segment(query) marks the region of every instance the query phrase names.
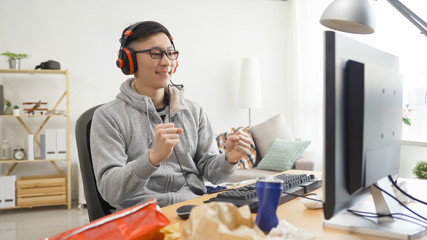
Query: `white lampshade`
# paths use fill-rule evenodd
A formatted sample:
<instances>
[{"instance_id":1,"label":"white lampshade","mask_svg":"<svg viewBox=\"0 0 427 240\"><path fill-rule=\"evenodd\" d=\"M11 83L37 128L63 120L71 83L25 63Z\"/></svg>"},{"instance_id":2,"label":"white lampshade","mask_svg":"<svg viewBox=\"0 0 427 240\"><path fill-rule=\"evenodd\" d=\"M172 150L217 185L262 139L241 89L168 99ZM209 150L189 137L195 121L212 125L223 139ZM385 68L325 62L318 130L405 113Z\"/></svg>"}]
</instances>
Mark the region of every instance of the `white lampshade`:
<instances>
[{"instance_id":1,"label":"white lampshade","mask_svg":"<svg viewBox=\"0 0 427 240\"><path fill-rule=\"evenodd\" d=\"M241 66L240 82L239 91L239 106L243 108L261 108L262 104L261 89L260 73L259 66L259 59L254 57L247 57L242 59Z\"/></svg>"},{"instance_id":2,"label":"white lampshade","mask_svg":"<svg viewBox=\"0 0 427 240\"><path fill-rule=\"evenodd\" d=\"M375 30L375 19L373 11L368 1L369 0L335 0L326 8L321 17L320 22L323 25L329 28L340 31L352 33L367 34L372 34Z\"/></svg>"}]
</instances>

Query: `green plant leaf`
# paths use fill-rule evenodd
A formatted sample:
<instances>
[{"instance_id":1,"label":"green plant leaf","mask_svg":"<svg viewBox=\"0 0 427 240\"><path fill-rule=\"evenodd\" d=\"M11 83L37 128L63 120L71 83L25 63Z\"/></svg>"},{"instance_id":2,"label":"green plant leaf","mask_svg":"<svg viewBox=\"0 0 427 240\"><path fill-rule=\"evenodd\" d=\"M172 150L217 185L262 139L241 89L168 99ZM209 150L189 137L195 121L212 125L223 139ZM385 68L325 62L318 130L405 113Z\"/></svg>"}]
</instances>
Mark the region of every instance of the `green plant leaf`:
<instances>
[{"instance_id":1,"label":"green plant leaf","mask_svg":"<svg viewBox=\"0 0 427 240\"><path fill-rule=\"evenodd\" d=\"M16 54L17 58L17 59L21 59L28 58L28 55L27 54L19 53L21 54Z\"/></svg>"},{"instance_id":2,"label":"green plant leaf","mask_svg":"<svg viewBox=\"0 0 427 240\"><path fill-rule=\"evenodd\" d=\"M409 126L411 126L411 122L410 119L406 118L402 118L403 123L404 123Z\"/></svg>"},{"instance_id":3,"label":"green plant leaf","mask_svg":"<svg viewBox=\"0 0 427 240\"><path fill-rule=\"evenodd\" d=\"M6 56L10 59L21 59L28 58L29 56L28 54L20 53L18 54L7 51L3 53L0 55Z\"/></svg>"}]
</instances>

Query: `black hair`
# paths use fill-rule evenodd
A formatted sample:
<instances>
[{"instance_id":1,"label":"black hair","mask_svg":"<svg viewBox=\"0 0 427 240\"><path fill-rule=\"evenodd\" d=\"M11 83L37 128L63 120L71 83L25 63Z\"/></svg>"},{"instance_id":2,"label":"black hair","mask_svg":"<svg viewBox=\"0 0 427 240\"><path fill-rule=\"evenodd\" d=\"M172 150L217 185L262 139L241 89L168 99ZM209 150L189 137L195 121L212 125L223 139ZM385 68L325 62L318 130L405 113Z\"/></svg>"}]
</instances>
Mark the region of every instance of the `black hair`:
<instances>
[{"instance_id":1,"label":"black hair","mask_svg":"<svg viewBox=\"0 0 427 240\"><path fill-rule=\"evenodd\" d=\"M162 33L166 34L169 39L170 39L172 44L174 44L173 43L170 32L161 24L157 22L153 21L143 21L145 22L141 22L133 24L124 29L122 33L122 37L120 39L120 44L123 41L125 32L131 27L135 25L137 25L137 27L133 29L133 34L127 38L125 45L122 47L124 47L128 48L129 46L132 42L141 41L156 33Z\"/></svg>"}]
</instances>

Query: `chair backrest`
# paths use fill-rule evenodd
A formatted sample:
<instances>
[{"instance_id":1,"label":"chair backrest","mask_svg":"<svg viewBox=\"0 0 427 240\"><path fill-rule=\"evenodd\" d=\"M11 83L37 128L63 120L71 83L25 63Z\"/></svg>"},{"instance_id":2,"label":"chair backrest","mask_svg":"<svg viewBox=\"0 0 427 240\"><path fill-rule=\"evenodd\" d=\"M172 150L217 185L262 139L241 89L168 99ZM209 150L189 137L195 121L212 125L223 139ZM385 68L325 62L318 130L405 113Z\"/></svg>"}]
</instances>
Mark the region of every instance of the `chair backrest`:
<instances>
[{"instance_id":1,"label":"chair backrest","mask_svg":"<svg viewBox=\"0 0 427 240\"><path fill-rule=\"evenodd\" d=\"M93 169L93 165L92 161L90 141L90 134L92 119L94 112L98 107L102 106L102 104L90 109L86 111L80 116L76 122L76 127L75 131L77 148L78 152L79 162L82 179L84 188L84 192L89 216L89 220L92 221L107 215L111 213L114 208L107 202L103 199L99 192L97 188L96 181Z\"/></svg>"}]
</instances>

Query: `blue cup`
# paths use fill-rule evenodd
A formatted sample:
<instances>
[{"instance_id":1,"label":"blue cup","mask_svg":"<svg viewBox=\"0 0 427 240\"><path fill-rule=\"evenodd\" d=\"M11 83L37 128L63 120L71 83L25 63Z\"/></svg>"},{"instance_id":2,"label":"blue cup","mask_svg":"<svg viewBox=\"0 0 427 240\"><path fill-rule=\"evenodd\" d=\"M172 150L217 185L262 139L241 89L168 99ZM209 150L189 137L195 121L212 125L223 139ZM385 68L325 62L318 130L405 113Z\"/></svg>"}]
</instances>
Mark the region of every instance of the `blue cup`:
<instances>
[{"instance_id":1,"label":"blue cup","mask_svg":"<svg viewBox=\"0 0 427 240\"><path fill-rule=\"evenodd\" d=\"M259 206L256 218L256 223L261 230L265 232L269 232L273 228L277 226L279 221L276 212L281 193L283 189L283 181L279 179L269 178L265 178L261 179L258 179L255 186L257 194L259 201Z\"/></svg>"}]
</instances>

